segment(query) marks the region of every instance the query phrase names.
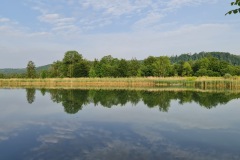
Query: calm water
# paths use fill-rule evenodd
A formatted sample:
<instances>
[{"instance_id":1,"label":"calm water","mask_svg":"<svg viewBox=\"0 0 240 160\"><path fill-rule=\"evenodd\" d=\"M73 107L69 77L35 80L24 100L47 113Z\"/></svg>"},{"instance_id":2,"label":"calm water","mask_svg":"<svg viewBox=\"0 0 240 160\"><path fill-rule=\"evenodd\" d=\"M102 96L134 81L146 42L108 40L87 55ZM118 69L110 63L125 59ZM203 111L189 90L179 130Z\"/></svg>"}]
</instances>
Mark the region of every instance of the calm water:
<instances>
[{"instance_id":1,"label":"calm water","mask_svg":"<svg viewBox=\"0 0 240 160\"><path fill-rule=\"evenodd\" d=\"M0 89L0 160L107 160L111 159L116 160L154 160L158 159L167 160L240 160L240 99L240 94L227 92L223 93L207 93L188 91L181 92L165 91L160 92L120 90L56 90L14 89Z\"/></svg>"}]
</instances>

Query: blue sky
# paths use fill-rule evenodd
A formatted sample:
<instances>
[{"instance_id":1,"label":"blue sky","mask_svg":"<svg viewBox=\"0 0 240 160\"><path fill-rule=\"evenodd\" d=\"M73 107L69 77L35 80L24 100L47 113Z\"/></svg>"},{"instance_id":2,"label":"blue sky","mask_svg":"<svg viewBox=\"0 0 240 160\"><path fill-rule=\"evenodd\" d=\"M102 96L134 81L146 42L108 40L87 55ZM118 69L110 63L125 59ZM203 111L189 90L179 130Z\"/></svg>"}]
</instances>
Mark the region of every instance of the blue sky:
<instances>
[{"instance_id":1,"label":"blue sky","mask_svg":"<svg viewBox=\"0 0 240 160\"><path fill-rule=\"evenodd\" d=\"M138 59L143 59L149 56L178 55L185 53L194 53L204 51L220 51L229 52L235 54L240 54L239 40L240 14L237 15L225 16L226 11L235 8L230 5L231 0L129 0L29 0L2 0L0 7L0 68L19 68L26 67L28 61L31 60L38 66L48 64L63 58L65 52L69 50L76 50L80 53L87 59L92 60L95 58L101 59L103 56L111 54L113 57L129 59L136 57Z\"/></svg>"}]
</instances>

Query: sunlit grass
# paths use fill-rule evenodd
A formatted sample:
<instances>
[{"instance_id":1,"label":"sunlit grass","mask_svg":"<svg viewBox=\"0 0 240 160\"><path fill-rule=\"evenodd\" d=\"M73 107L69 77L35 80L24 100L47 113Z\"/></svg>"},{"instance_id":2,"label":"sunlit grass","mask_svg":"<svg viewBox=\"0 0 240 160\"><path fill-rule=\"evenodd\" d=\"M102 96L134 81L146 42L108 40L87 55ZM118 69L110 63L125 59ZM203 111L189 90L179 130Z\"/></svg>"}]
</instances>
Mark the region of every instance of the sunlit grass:
<instances>
[{"instance_id":1,"label":"sunlit grass","mask_svg":"<svg viewBox=\"0 0 240 160\"><path fill-rule=\"evenodd\" d=\"M43 87L47 88L52 87L69 87L74 88L87 86L85 87L171 87L190 87L204 89L214 89L218 88L235 89L240 89L240 78L235 76L230 78L218 77L141 77L119 78L57 78L35 79L20 79L16 78L8 79L0 79L0 86L5 87L7 86L12 87L16 86L23 87L31 86L34 87Z\"/></svg>"}]
</instances>

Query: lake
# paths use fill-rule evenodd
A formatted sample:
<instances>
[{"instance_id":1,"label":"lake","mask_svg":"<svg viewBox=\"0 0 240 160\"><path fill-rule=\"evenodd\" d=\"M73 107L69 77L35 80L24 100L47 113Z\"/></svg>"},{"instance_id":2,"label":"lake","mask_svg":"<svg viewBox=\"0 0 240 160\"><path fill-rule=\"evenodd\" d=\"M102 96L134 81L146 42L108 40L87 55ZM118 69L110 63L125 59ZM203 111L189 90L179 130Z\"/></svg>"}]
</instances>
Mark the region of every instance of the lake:
<instances>
[{"instance_id":1,"label":"lake","mask_svg":"<svg viewBox=\"0 0 240 160\"><path fill-rule=\"evenodd\" d=\"M240 93L227 91L223 92L177 91L125 90L121 89L109 90L97 89L93 90L81 89L75 90L53 89L0 89L0 160L106 160L110 159L117 160L154 160L158 159L169 160L240 160Z\"/></svg>"}]
</instances>

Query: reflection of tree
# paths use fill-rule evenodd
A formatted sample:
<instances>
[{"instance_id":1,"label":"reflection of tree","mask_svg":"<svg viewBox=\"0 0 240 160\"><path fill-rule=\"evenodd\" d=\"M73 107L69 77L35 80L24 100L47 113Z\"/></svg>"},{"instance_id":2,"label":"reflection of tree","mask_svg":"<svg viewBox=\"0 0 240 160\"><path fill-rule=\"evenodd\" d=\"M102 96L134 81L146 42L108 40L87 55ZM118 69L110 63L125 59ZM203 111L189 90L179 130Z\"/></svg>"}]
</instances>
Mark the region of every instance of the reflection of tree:
<instances>
[{"instance_id":1,"label":"reflection of tree","mask_svg":"<svg viewBox=\"0 0 240 160\"><path fill-rule=\"evenodd\" d=\"M128 100L134 105L135 105L140 101L141 97L140 92L136 91L128 91Z\"/></svg>"},{"instance_id":2,"label":"reflection of tree","mask_svg":"<svg viewBox=\"0 0 240 160\"><path fill-rule=\"evenodd\" d=\"M122 106L129 102L135 105L141 100L146 104L149 108L158 107L160 111L168 112L170 104L172 100L179 100L179 104L189 103L194 102L198 103L199 105L205 107L209 109L218 105L219 104L225 104L231 100L235 99L240 97L240 93L214 93L187 91L147 91L125 90L101 90L103 89L95 90L65 90L47 90L50 92L51 98L54 102L61 103L64 107L65 112L72 114L76 113L81 110L83 106L93 102L96 105L100 104L102 106L110 108L113 106L120 105Z\"/></svg>"},{"instance_id":3,"label":"reflection of tree","mask_svg":"<svg viewBox=\"0 0 240 160\"><path fill-rule=\"evenodd\" d=\"M58 103L62 103L62 104L64 107L65 112L70 114L74 114L78 112L78 111L82 109L82 106L88 104L89 90L66 90L62 89L58 90L57 89L55 90L49 90L51 97L52 101Z\"/></svg>"},{"instance_id":4,"label":"reflection of tree","mask_svg":"<svg viewBox=\"0 0 240 160\"><path fill-rule=\"evenodd\" d=\"M63 90L61 89L57 89L55 90L51 90L49 91L51 96L51 100L54 102L58 103L62 102L62 100Z\"/></svg>"},{"instance_id":5,"label":"reflection of tree","mask_svg":"<svg viewBox=\"0 0 240 160\"><path fill-rule=\"evenodd\" d=\"M100 104L105 107L111 108L112 106L117 105L122 105L122 106L126 104L127 102L131 102L132 104L136 104L139 102L140 98L140 97L137 91L123 90L91 90L90 93L90 97L95 105Z\"/></svg>"},{"instance_id":6,"label":"reflection of tree","mask_svg":"<svg viewBox=\"0 0 240 160\"><path fill-rule=\"evenodd\" d=\"M63 90L62 99L62 105L64 106L65 110L66 113L73 114L77 113L80 109L81 110L83 105L88 103L88 90Z\"/></svg>"},{"instance_id":7,"label":"reflection of tree","mask_svg":"<svg viewBox=\"0 0 240 160\"><path fill-rule=\"evenodd\" d=\"M179 103L180 104L188 103L189 101L189 103L192 102L193 98L192 97L194 96L194 92L186 91L184 91L176 93L178 95L175 96L177 100L178 98L180 100Z\"/></svg>"},{"instance_id":8,"label":"reflection of tree","mask_svg":"<svg viewBox=\"0 0 240 160\"><path fill-rule=\"evenodd\" d=\"M215 107L220 104L225 104L229 102L230 100L235 99L240 97L240 94L238 93L213 93L215 94L209 93L193 93L192 99L196 102L200 104L199 105L206 107L204 108L212 109L210 108Z\"/></svg>"},{"instance_id":9,"label":"reflection of tree","mask_svg":"<svg viewBox=\"0 0 240 160\"><path fill-rule=\"evenodd\" d=\"M171 94L175 92L164 91L166 92L154 92L142 91L141 93L143 100L144 104L145 104L149 107L151 108L154 107L158 106L160 111L164 111L166 112L170 106L170 100L174 98L174 94Z\"/></svg>"},{"instance_id":10,"label":"reflection of tree","mask_svg":"<svg viewBox=\"0 0 240 160\"><path fill-rule=\"evenodd\" d=\"M43 88L41 89L40 90L42 95L44 96L46 94L46 90L47 89Z\"/></svg>"},{"instance_id":11,"label":"reflection of tree","mask_svg":"<svg viewBox=\"0 0 240 160\"><path fill-rule=\"evenodd\" d=\"M27 100L29 104L33 103L35 99L35 94L36 90L33 88L27 88L26 91L27 95L25 96L27 96Z\"/></svg>"},{"instance_id":12,"label":"reflection of tree","mask_svg":"<svg viewBox=\"0 0 240 160\"><path fill-rule=\"evenodd\" d=\"M116 94L116 90L107 90L109 91L101 90L96 90L93 97L91 97L95 105L100 104L103 106L110 108L111 106L119 104Z\"/></svg>"}]
</instances>

